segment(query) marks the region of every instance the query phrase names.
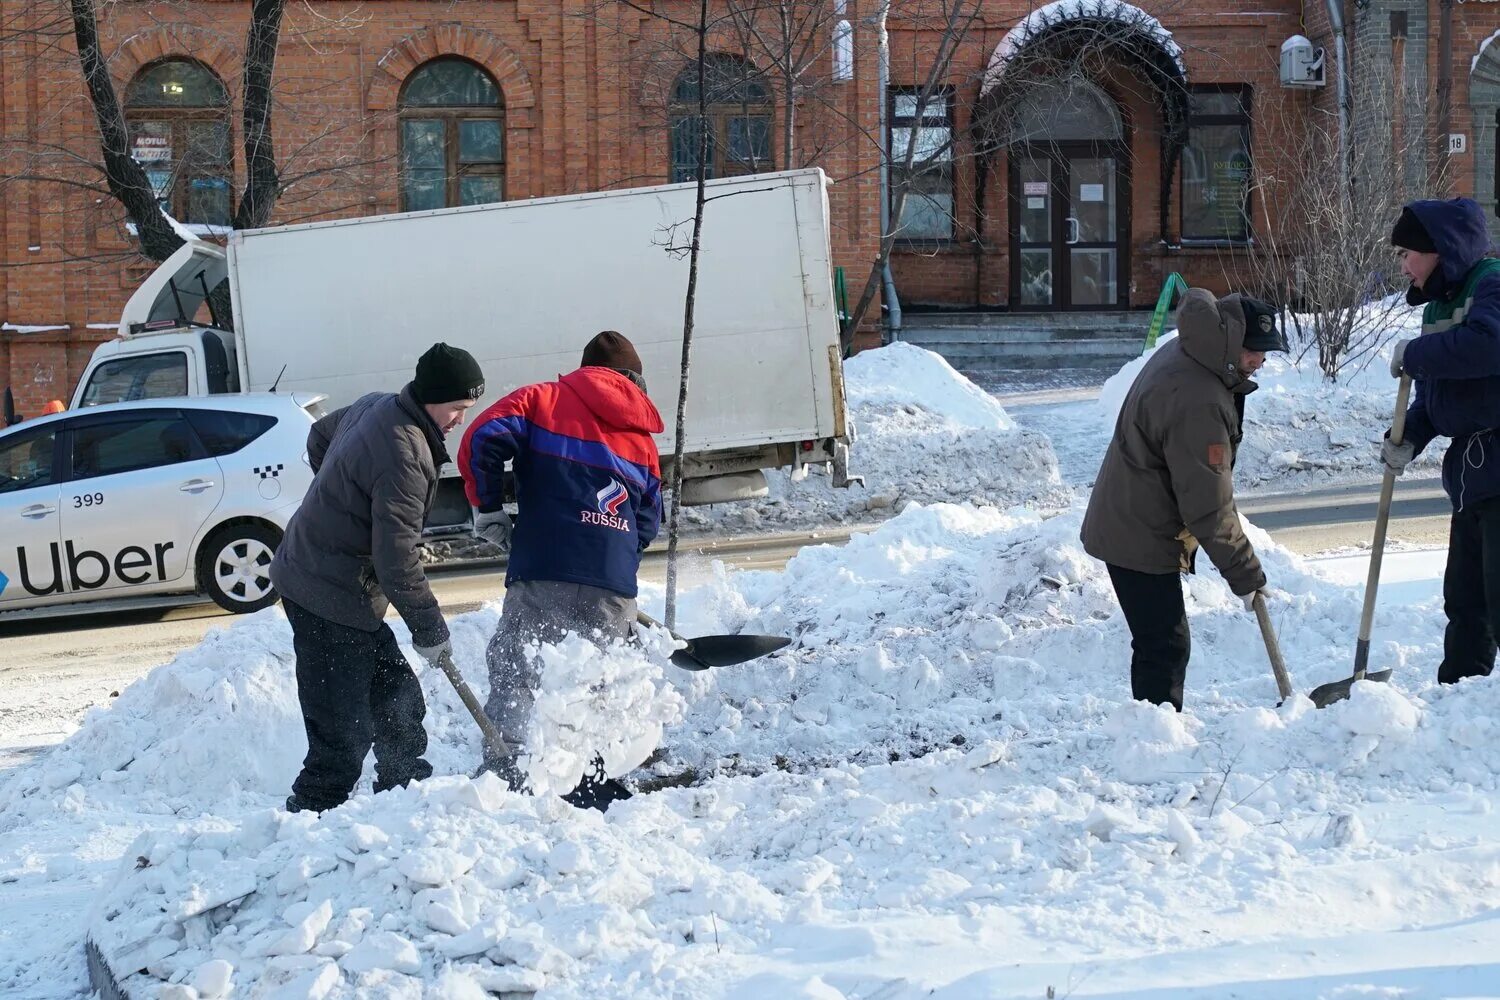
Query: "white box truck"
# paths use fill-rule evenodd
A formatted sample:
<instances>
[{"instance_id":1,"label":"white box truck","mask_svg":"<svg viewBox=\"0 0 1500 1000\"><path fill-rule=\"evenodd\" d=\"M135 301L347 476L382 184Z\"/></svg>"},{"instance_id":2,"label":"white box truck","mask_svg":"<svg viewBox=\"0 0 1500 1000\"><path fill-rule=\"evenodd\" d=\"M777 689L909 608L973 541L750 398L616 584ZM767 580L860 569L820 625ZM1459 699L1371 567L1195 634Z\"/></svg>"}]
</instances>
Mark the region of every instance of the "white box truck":
<instances>
[{"instance_id":1,"label":"white box truck","mask_svg":"<svg viewBox=\"0 0 1500 1000\"><path fill-rule=\"evenodd\" d=\"M489 392L481 407L520 385L556 378L576 367L584 344L602 329L619 330L638 346L650 392L669 428L657 441L664 460L673 452L688 261L679 248L691 231L695 186L679 184L234 232L224 250L196 240L183 246L142 284L124 308L116 339L98 346L74 393L73 408L127 399L269 390L325 392L333 409L371 391L393 391L409 380L418 356L436 340L463 347L480 359ZM829 462L836 484L848 484L848 441L824 174L811 169L712 181L702 240L684 460L685 505L763 496L766 469ZM467 523L468 509L450 465L430 527L437 530ZM233 324L214 316L210 291L228 279Z\"/></svg>"}]
</instances>

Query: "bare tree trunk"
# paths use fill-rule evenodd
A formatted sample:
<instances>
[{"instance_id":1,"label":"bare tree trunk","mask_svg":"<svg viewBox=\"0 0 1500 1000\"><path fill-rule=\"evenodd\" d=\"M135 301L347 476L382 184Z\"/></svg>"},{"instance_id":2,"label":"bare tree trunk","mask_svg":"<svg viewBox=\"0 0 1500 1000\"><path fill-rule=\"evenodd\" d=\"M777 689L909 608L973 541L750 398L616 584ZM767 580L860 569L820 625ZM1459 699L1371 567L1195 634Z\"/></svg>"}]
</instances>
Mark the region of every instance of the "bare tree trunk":
<instances>
[{"instance_id":1,"label":"bare tree trunk","mask_svg":"<svg viewBox=\"0 0 1500 1000\"><path fill-rule=\"evenodd\" d=\"M707 60L708 0L700 0L699 19L697 27L697 55L699 136L696 176L695 210L689 256L689 274L684 309L684 323L679 392L675 426L674 454L671 489L672 503L669 519L665 613L665 623L668 629L676 628L677 553L679 536L679 517L682 500L683 466L685 447L685 431L700 245L706 198L706 164L708 153L708 132L705 73Z\"/></svg>"},{"instance_id":2,"label":"bare tree trunk","mask_svg":"<svg viewBox=\"0 0 1500 1000\"><path fill-rule=\"evenodd\" d=\"M93 0L70 0L74 34L80 63L100 133L104 172L110 192L123 205L136 228L142 251L156 261L164 261L183 244L183 240L160 211L153 188L142 167L130 156L128 127L107 66L101 52Z\"/></svg>"},{"instance_id":3,"label":"bare tree trunk","mask_svg":"<svg viewBox=\"0 0 1500 1000\"><path fill-rule=\"evenodd\" d=\"M788 0L780 0L779 7L780 25L780 41L782 50L788 57L788 61L781 67L783 87L783 119L782 170L796 168L795 141L797 74L790 62L790 54L795 43Z\"/></svg>"},{"instance_id":4,"label":"bare tree trunk","mask_svg":"<svg viewBox=\"0 0 1500 1000\"><path fill-rule=\"evenodd\" d=\"M279 191L279 176L274 156L273 136L271 131L272 83L285 0L252 0L252 17L247 40L243 72L244 144L247 169L247 185L234 217L234 229L258 228L267 225Z\"/></svg>"}]
</instances>

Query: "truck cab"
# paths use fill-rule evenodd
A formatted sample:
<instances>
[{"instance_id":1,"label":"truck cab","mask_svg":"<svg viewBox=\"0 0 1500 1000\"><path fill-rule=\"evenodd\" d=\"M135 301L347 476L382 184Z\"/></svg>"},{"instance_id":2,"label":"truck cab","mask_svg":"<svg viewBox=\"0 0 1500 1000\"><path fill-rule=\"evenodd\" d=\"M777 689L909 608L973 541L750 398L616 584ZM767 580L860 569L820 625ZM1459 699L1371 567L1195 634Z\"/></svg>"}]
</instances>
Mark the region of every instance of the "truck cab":
<instances>
[{"instance_id":1,"label":"truck cab","mask_svg":"<svg viewBox=\"0 0 1500 1000\"><path fill-rule=\"evenodd\" d=\"M233 334L220 328L210 293L224 280L228 269L223 251L208 244L193 240L180 248L149 277L131 297L122 313L117 339L97 346L73 394L70 409L150 398L209 395L241 392L240 354ZM198 322L198 313L207 309L211 323Z\"/></svg>"}]
</instances>

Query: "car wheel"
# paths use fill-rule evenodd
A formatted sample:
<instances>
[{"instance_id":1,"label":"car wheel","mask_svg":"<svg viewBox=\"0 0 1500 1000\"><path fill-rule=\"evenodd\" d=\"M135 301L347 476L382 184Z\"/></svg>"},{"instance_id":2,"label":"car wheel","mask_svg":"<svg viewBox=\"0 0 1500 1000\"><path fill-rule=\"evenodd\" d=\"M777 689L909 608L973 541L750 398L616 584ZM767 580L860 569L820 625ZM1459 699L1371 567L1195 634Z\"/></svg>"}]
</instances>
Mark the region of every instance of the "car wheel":
<instances>
[{"instance_id":1,"label":"car wheel","mask_svg":"<svg viewBox=\"0 0 1500 1000\"><path fill-rule=\"evenodd\" d=\"M258 611L276 602L277 596L270 578L270 567L275 550L281 539L280 533L273 528L260 524L249 523L226 526L213 532L200 550L198 571L202 587L217 605L233 613L248 613Z\"/></svg>"}]
</instances>

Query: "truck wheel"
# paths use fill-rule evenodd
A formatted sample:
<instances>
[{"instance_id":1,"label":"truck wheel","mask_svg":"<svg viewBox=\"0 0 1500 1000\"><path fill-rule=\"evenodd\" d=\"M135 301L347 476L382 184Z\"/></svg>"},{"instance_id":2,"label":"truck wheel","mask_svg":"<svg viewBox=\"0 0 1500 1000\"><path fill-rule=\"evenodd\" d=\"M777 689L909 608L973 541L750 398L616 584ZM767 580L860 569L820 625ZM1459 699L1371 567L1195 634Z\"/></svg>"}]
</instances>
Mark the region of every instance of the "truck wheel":
<instances>
[{"instance_id":1,"label":"truck wheel","mask_svg":"<svg viewBox=\"0 0 1500 1000\"><path fill-rule=\"evenodd\" d=\"M219 607L234 613L252 613L276 603L277 595L270 578L270 567L275 550L281 539L281 533L265 524L246 523L226 526L213 532L200 550L198 572L202 588Z\"/></svg>"}]
</instances>

